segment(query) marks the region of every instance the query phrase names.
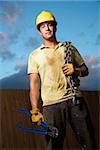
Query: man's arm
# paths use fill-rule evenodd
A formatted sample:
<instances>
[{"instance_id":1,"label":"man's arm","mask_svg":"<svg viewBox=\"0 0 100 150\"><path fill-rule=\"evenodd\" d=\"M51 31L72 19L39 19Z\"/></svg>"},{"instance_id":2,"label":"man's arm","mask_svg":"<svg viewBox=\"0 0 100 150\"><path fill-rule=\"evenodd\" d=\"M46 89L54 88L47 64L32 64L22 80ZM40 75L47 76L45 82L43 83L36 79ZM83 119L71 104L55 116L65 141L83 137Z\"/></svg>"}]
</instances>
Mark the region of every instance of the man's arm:
<instances>
[{"instance_id":1,"label":"man's arm","mask_svg":"<svg viewBox=\"0 0 100 150\"><path fill-rule=\"evenodd\" d=\"M44 117L43 116L38 108L39 94L39 75L36 73L31 73L30 75L29 73L30 85L30 98L32 109L31 111L32 117L31 116L32 122L37 123L37 125L41 125L42 121L44 121Z\"/></svg>"},{"instance_id":2,"label":"man's arm","mask_svg":"<svg viewBox=\"0 0 100 150\"><path fill-rule=\"evenodd\" d=\"M78 50L77 50L75 46L72 45L72 49L73 47L72 52L73 61L74 71L74 75L82 77L87 76L89 73L88 68L85 63L81 55Z\"/></svg>"},{"instance_id":3,"label":"man's arm","mask_svg":"<svg viewBox=\"0 0 100 150\"><path fill-rule=\"evenodd\" d=\"M30 98L32 109L37 108L38 108L39 92L39 75L36 73L31 73L30 75L29 73L30 87Z\"/></svg>"},{"instance_id":4,"label":"man's arm","mask_svg":"<svg viewBox=\"0 0 100 150\"><path fill-rule=\"evenodd\" d=\"M75 74L73 75L82 77L87 76L89 72L88 73L88 69L86 65L84 64L86 63L84 63L78 67L74 67L72 63L68 63L70 64L65 64L62 68L65 75L70 75Z\"/></svg>"},{"instance_id":5,"label":"man's arm","mask_svg":"<svg viewBox=\"0 0 100 150\"><path fill-rule=\"evenodd\" d=\"M83 64L78 67L75 67L74 70L74 74L77 76L83 77L88 75L89 73L88 68L85 64L84 62Z\"/></svg>"}]
</instances>

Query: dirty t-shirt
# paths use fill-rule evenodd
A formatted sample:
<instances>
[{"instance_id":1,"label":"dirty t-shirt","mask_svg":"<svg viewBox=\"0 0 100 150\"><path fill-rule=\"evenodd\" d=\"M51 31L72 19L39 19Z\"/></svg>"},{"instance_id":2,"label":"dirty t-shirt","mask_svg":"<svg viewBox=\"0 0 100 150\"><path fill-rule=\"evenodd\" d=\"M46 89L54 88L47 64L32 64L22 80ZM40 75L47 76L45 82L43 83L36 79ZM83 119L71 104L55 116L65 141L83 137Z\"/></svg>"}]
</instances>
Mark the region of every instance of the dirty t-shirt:
<instances>
[{"instance_id":1,"label":"dirty t-shirt","mask_svg":"<svg viewBox=\"0 0 100 150\"><path fill-rule=\"evenodd\" d=\"M49 105L62 102L72 98L72 92L71 87L69 82L65 76L62 70L62 66L64 65L64 48L63 44L59 42L57 46L53 49L53 48L46 47L46 46L42 44L39 48L30 53L28 60L28 74L32 73L36 73L40 75L41 83L41 95L43 103L43 106ZM72 52L73 62L74 66L78 67L84 63L84 61L83 59L75 47L73 46ZM80 92L77 86L76 91L76 96L80 96Z\"/></svg>"}]
</instances>

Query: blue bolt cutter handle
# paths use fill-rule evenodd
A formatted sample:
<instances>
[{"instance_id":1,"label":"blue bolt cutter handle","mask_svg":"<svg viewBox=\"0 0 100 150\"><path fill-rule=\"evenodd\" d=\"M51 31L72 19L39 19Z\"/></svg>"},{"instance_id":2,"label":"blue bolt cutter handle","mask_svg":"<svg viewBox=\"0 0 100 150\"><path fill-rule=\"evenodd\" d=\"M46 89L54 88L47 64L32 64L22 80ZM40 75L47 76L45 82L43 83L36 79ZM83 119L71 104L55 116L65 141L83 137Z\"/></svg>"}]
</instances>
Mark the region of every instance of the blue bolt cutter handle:
<instances>
[{"instance_id":1,"label":"blue bolt cutter handle","mask_svg":"<svg viewBox=\"0 0 100 150\"><path fill-rule=\"evenodd\" d=\"M31 113L24 108L20 108L19 111L25 113L26 115L31 117ZM42 122L42 126L44 127L48 127L48 124L46 122Z\"/></svg>"},{"instance_id":2,"label":"blue bolt cutter handle","mask_svg":"<svg viewBox=\"0 0 100 150\"><path fill-rule=\"evenodd\" d=\"M17 127L23 131L28 132L36 133L41 134L48 135L54 138L56 138L58 135L58 129L55 127L53 127L49 125L45 122L42 122L41 127L42 125L43 129L37 129L29 128L25 128L21 125L17 125ZM24 108L20 108L19 111L24 113L28 116L31 117L31 113L25 109Z\"/></svg>"}]
</instances>

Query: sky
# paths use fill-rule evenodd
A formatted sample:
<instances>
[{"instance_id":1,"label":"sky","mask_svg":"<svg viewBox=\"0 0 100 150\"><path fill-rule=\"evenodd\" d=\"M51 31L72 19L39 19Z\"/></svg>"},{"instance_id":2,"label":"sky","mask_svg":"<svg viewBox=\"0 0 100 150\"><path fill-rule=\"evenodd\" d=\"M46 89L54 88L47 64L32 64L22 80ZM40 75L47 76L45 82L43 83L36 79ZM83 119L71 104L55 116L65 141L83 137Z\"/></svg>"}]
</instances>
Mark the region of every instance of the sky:
<instances>
[{"instance_id":1,"label":"sky","mask_svg":"<svg viewBox=\"0 0 100 150\"><path fill-rule=\"evenodd\" d=\"M100 72L100 1L92 0L67 0L63 1L57 0L46 1L40 0L35 1L33 0L30 1L26 0L23 1L19 0L7 0L9 1L0 0L0 82L13 76L22 72L24 67L26 75L27 73L27 66L28 56L31 52L42 44L42 39L39 33L36 28L35 23L36 16L43 10L50 11L53 13L58 23L57 29L57 33L56 33L58 41L71 41L78 50L84 59L88 67L90 72L89 76L82 80L82 86L88 84L88 81L94 83L90 89L96 88L96 90L100 90L99 78Z\"/></svg>"}]
</instances>

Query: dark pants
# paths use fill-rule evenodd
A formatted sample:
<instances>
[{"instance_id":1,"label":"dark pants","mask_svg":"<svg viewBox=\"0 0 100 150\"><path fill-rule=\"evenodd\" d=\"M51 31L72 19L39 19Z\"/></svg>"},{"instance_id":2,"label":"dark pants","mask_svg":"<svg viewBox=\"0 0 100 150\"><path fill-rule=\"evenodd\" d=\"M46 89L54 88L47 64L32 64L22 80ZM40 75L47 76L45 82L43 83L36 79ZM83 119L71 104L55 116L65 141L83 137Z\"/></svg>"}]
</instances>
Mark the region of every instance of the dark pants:
<instances>
[{"instance_id":1,"label":"dark pants","mask_svg":"<svg viewBox=\"0 0 100 150\"><path fill-rule=\"evenodd\" d=\"M93 148L91 137L88 126L87 122L88 120L87 115L88 117L88 112L87 108L86 103L85 103L83 98L75 98L77 99L73 102L74 101L70 100L56 104L52 105L46 106L43 107L43 112L45 120L51 125L57 127L59 131L59 135L58 138L54 139L49 138L51 137L46 136L46 150L50 149L51 150L59 150L63 149L63 144L64 138L66 134L66 123L70 123L71 126L73 130L80 145L81 145L82 149L87 150L92 150ZM91 122L90 125L91 127Z\"/></svg>"}]
</instances>

